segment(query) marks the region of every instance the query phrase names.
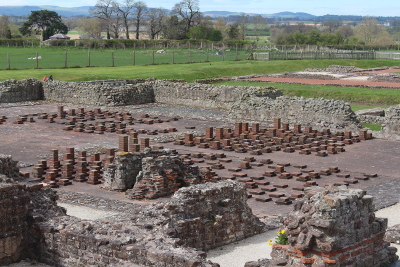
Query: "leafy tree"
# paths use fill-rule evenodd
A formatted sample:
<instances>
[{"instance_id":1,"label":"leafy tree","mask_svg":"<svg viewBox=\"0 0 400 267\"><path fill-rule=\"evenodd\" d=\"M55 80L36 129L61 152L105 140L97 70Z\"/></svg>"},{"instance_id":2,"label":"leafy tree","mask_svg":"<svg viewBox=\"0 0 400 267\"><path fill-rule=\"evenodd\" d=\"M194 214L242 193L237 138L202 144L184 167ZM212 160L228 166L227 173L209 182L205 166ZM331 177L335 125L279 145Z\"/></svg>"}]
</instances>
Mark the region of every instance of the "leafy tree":
<instances>
[{"instance_id":1,"label":"leafy tree","mask_svg":"<svg viewBox=\"0 0 400 267\"><path fill-rule=\"evenodd\" d=\"M210 41L221 41L223 40L223 36L221 31L219 30L214 29L211 33L210 37L209 38Z\"/></svg>"},{"instance_id":2,"label":"leafy tree","mask_svg":"<svg viewBox=\"0 0 400 267\"><path fill-rule=\"evenodd\" d=\"M238 25L235 24L235 25L230 26L228 31L228 35L230 39L238 39L239 35L239 29Z\"/></svg>"},{"instance_id":3,"label":"leafy tree","mask_svg":"<svg viewBox=\"0 0 400 267\"><path fill-rule=\"evenodd\" d=\"M68 32L68 28L62 21L61 17L56 12L47 10L41 10L39 11L31 11L31 14L28 19L23 25L20 29L21 34L25 35L32 34L32 32L36 34L42 34L42 39L45 40L56 33L61 33L65 34Z\"/></svg>"}]
</instances>

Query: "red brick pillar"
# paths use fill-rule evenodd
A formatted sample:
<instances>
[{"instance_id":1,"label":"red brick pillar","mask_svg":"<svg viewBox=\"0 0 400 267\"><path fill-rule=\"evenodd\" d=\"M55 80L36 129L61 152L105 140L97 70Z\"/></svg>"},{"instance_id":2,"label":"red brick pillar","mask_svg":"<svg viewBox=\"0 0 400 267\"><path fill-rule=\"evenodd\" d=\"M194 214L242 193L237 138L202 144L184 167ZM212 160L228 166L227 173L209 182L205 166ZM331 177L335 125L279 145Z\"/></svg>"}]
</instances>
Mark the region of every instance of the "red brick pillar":
<instances>
[{"instance_id":1,"label":"red brick pillar","mask_svg":"<svg viewBox=\"0 0 400 267\"><path fill-rule=\"evenodd\" d=\"M258 123L253 123L251 128L251 132L254 133L259 133L260 131L260 124Z\"/></svg>"},{"instance_id":2,"label":"red brick pillar","mask_svg":"<svg viewBox=\"0 0 400 267\"><path fill-rule=\"evenodd\" d=\"M217 127L216 130L216 135L215 139L218 140L222 140L224 137L224 129L221 127Z\"/></svg>"},{"instance_id":3,"label":"red brick pillar","mask_svg":"<svg viewBox=\"0 0 400 267\"><path fill-rule=\"evenodd\" d=\"M352 137L352 131L345 131L344 133L345 139L351 139Z\"/></svg>"},{"instance_id":4,"label":"red brick pillar","mask_svg":"<svg viewBox=\"0 0 400 267\"><path fill-rule=\"evenodd\" d=\"M279 118L274 118L274 127L273 128L277 129L281 129L281 119Z\"/></svg>"},{"instance_id":5,"label":"red brick pillar","mask_svg":"<svg viewBox=\"0 0 400 267\"><path fill-rule=\"evenodd\" d=\"M49 162L49 168L53 170L54 171L58 172L60 169L60 162L58 158L58 150L56 149L54 149L50 151Z\"/></svg>"},{"instance_id":6,"label":"red brick pillar","mask_svg":"<svg viewBox=\"0 0 400 267\"><path fill-rule=\"evenodd\" d=\"M143 150L151 145L149 145L150 143L150 139L148 138L140 138L140 150Z\"/></svg>"},{"instance_id":7,"label":"red brick pillar","mask_svg":"<svg viewBox=\"0 0 400 267\"><path fill-rule=\"evenodd\" d=\"M128 136L126 135L120 135L119 138L119 152L128 152L129 148L128 140Z\"/></svg>"},{"instance_id":8,"label":"red brick pillar","mask_svg":"<svg viewBox=\"0 0 400 267\"><path fill-rule=\"evenodd\" d=\"M59 118L64 119L65 117L64 107L62 106L58 106L58 114L57 114Z\"/></svg>"},{"instance_id":9,"label":"red brick pillar","mask_svg":"<svg viewBox=\"0 0 400 267\"><path fill-rule=\"evenodd\" d=\"M359 133L359 139L362 140L366 140L367 138L367 130L360 130Z\"/></svg>"},{"instance_id":10,"label":"red brick pillar","mask_svg":"<svg viewBox=\"0 0 400 267\"><path fill-rule=\"evenodd\" d=\"M234 131L234 135L235 137L239 137L242 132L242 122L236 122L235 124Z\"/></svg>"},{"instance_id":11,"label":"red brick pillar","mask_svg":"<svg viewBox=\"0 0 400 267\"><path fill-rule=\"evenodd\" d=\"M214 135L213 132L213 127L206 127L206 133L205 138L208 139L213 139Z\"/></svg>"},{"instance_id":12,"label":"red brick pillar","mask_svg":"<svg viewBox=\"0 0 400 267\"><path fill-rule=\"evenodd\" d=\"M289 131L289 123L282 123L282 129L285 131Z\"/></svg>"},{"instance_id":13,"label":"red brick pillar","mask_svg":"<svg viewBox=\"0 0 400 267\"><path fill-rule=\"evenodd\" d=\"M294 133L301 133L301 124L294 124Z\"/></svg>"},{"instance_id":14,"label":"red brick pillar","mask_svg":"<svg viewBox=\"0 0 400 267\"><path fill-rule=\"evenodd\" d=\"M249 130L249 123L245 122L243 124L242 122L241 129L242 134L244 132L248 132Z\"/></svg>"}]
</instances>

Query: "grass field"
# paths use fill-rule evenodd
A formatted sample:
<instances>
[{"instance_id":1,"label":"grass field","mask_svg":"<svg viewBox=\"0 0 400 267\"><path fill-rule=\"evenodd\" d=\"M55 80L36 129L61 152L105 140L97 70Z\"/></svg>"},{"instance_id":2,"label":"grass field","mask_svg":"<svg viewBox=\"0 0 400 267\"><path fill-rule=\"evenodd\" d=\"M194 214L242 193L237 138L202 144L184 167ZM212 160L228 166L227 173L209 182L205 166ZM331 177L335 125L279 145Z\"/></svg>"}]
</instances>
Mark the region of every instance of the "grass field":
<instances>
[{"instance_id":1,"label":"grass field","mask_svg":"<svg viewBox=\"0 0 400 267\"><path fill-rule=\"evenodd\" d=\"M303 70L310 67L317 68L325 68L331 65L356 66L362 68L368 68L384 66L394 66L398 65L398 61L387 60L313 60L279 61L222 61L187 64L166 64L107 67L46 68L15 70L0 70L0 80L35 78L41 80L43 76L48 76L52 74L56 80L71 81L84 81L108 79L125 79L146 78L169 79L183 79L188 82L192 82L197 79L201 79L238 76L254 74L262 74L297 71ZM287 84L263 83L234 82L230 81L223 84L238 85L272 86L281 89L285 95L312 97L323 97L329 99L343 100L353 104L358 104L353 108L358 109L371 108L375 106L381 106L386 107L392 105L400 104L400 90L386 89L372 89L362 88ZM60 59L65 51L58 49L52 49L53 53L57 54ZM29 51L33 52L35 50L26 50L19 48L18 51L26 57L28 55L23 51ZM82 51L82 61L87 60L87 51ZM122 51L117 51L116 56ZM4 47L1 51L4 53Z\"/></svg>"},{"instance_id":2,"label":"grass field","mask_svg":"<svg viewBox=\"0 0 400 267\"><path fill-rule=\"evenodd\" d=\"M81 48L67 47L41 47L43 48L33 47L19 48L13 47L0 47L0 69L25 69L42 68L42 69L81 67L101 67L124 66L160 64L168 64L177 63L175 64L198 62L216 62L223 61L244 60L248 58L251 51L247 50L225 49L222 55L217 55L218 50L181 49L175 50L164 49L166 53L156 53L156 50L110 49L102 49L90 50ZM41 58L40 60L29 59L37 56Z\"/></svg>"},{"instance_id":3,"label":"grass field","mask_svg":"<svg viewBox=\"0 0 400 267\"><path fill-rule=\"evenodd\" d=\"M346 87L342 87L318 85L309 85L289 84L267 83L233 81L228 81L223 83L228 85L243 86L247 85L258 86L270 86L278 88L286 95L293 96L315 98L324 97L322 98L342 100L350 103L369 104L364 106L358 107L364 109L371 105L376 106L386 106L400 104L400 89L376 89L366 88Z\"/></svg>"}]
</instances>

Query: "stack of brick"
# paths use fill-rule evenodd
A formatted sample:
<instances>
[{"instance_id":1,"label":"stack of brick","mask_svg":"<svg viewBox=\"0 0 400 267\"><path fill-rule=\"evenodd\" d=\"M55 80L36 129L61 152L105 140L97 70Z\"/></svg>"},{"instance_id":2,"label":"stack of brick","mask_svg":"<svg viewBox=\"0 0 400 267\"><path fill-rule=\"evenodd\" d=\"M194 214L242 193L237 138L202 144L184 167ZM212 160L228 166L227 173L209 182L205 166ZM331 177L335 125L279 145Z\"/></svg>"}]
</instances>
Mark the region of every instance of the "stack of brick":
<instances>
[{"instance_id":1,"label":"stack of brick","mask_svg":"<svg viewBox=\"0 0 400 267\"><path fill-rule=\"evenodd\" d=\"M388 219L376 218L374 212L373 197L366 195L366 192L360 189L348 189L344 187L331 187L325 188L311 187L305 189L305 198L295 201L294 210L283 220L289 245L274 244L272 254L272 266L374 266L383 266L398 259L396 255L397 248L389 247L389 243L383 241Z\"/></svg>"}]
</instances>

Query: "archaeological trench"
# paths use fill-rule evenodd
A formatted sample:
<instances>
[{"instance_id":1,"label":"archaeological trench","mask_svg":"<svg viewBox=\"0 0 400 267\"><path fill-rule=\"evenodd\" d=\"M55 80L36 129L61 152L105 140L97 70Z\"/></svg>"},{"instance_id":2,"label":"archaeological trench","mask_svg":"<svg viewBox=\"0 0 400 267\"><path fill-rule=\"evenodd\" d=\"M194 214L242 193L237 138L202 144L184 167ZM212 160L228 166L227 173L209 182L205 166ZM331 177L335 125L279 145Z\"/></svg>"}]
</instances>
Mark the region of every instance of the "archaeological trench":
<instances>
[{"instance_id":1,"label":"archaeological trench","mask_svg":"<svg viewBox=\"0 0 400 267\"><path fill-rule=\"evenodd\" d=\"M115 80L84 82L40 82L32 78L19 81L11 80L0 83L0 103L4 103L2 112L28 106L34 109L47 104L53 110L14 115L0 114L0 130L16 127L53 127L54 133L75 133L93 138L113 138L119 144L115 147L92 152L73 147L54 147L36 163L22 165L6 154L0 156L0 234L0 266L28 259L54 266L220 266L206 259L208 250L232 243L277 227L285 229L288 237L288 245L274 244L272 254L245 264L249 266L385 266L389 263L397 261L396 248L390 246L387 230L387 219L375 217L376 204L366 188L373 185L374 178L389 181L378 173L348 172L333 164L321 170L311 169L304 163L311 159L329 161L375 139L375 134L360 127L360 120L381 121L387 125L381 134L397 136L400 105L391 108L384 113L380 111L356 115L346 102L323 99L311 99L283 96L278 89L262 87L236 87L208 84L207 80L190 84L179 80ZM186 107L224 114L222 121L203 127L200 120L179 127L170 127L185 121L184 116L160 116L133 113L145 105L173 108ZM115 214L99 220L83 220L66 214L66 210L57 205L57 200L111 211ZM286 211L278 224L270 225L268 219L256 217L253 210L262 210L268 215L268 209L281 209ZM66 189L73 186L93 188L101 193L95 197ZM300 162L275 161L273 155L288 155ZM106 198L109 193L123 195L129 202ZM132 112L122 111L131 108Z\"/></svg>"}]
</instances>

